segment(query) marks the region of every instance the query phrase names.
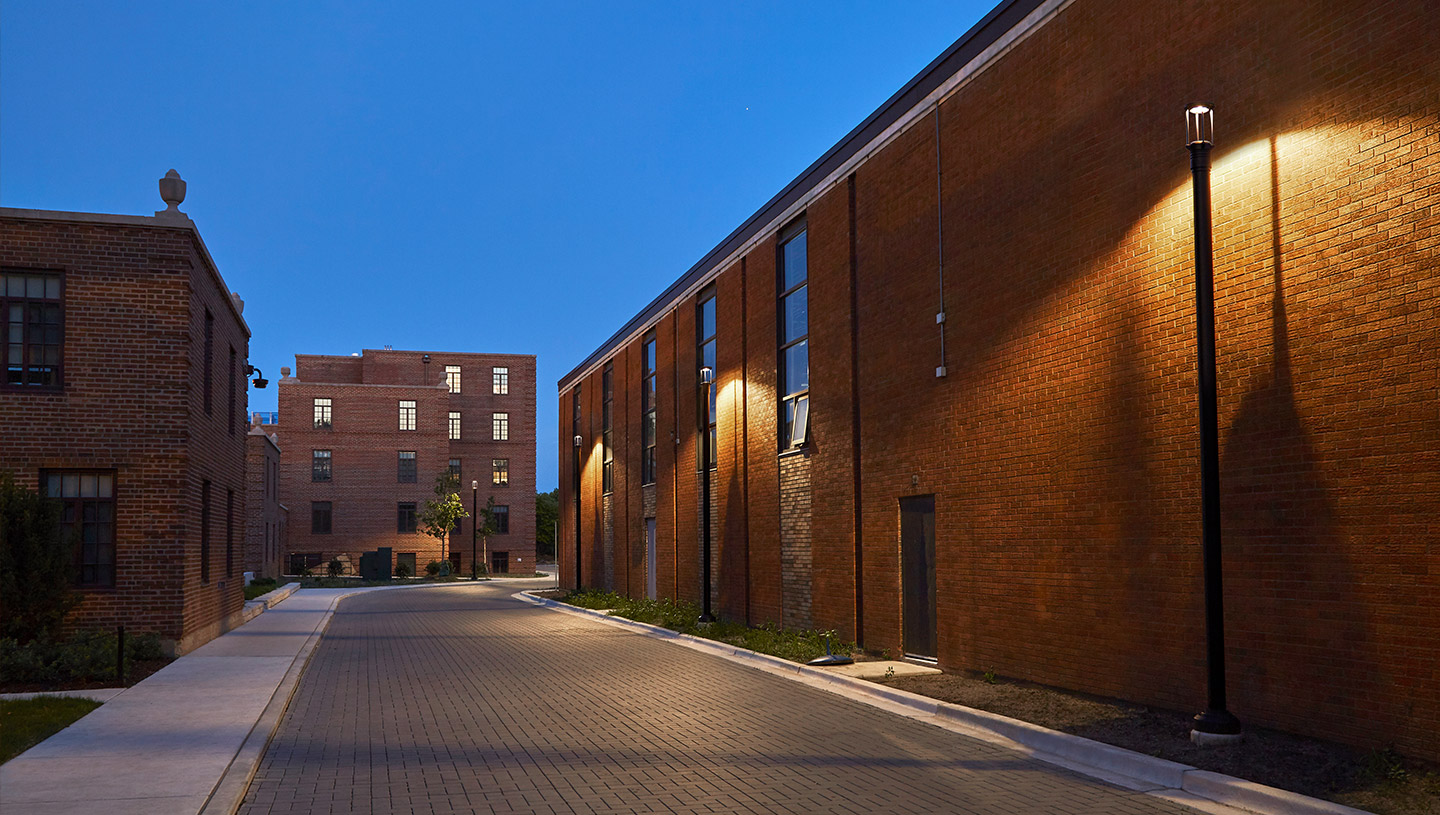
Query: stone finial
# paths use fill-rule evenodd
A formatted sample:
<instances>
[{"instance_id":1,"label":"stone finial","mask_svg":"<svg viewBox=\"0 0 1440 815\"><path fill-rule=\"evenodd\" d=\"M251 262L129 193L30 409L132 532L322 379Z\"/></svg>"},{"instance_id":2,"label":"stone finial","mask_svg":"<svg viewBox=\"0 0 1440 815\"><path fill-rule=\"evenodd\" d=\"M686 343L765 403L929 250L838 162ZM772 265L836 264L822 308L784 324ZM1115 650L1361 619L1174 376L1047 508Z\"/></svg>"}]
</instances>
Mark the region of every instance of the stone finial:
<instances>
[{"instance_id":1,"label":"stone finial","mask_svg":"<svg viewBox=\"0 0 1440 815\"><path fill-rule=\"evenodd\" d=\"M162 200L167 204L167 209L163 212L168 213L181 214L177 206L184 201L186 194L186 182L182 180L177 171L171 168L159 182L159 189Z\"/></svg>"},{"instance_id":2,"label":"stone finial","mask_svg":"<svg viewBox=\"0 0 1440 815\"><path fill-rule=\"evenodd\" d=\"M292 372L290 367L282 367L281 372L282 378L286 378L290 377Z\"/></svg>"}]
</instances>

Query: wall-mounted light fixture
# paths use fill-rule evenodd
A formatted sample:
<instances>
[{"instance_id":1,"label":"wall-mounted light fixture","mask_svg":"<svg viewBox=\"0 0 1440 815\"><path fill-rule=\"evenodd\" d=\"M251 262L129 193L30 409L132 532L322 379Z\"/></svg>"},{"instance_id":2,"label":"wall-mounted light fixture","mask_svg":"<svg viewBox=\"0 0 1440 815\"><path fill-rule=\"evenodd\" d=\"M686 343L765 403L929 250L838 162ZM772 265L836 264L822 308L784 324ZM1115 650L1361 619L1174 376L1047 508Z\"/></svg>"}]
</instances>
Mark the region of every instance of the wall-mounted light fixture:
<instances>
[{"instance_id":1,"label":"wall-mounted light fixture","mask_svg":"<svg viewBox=\"0 0 1440 815\"><path fill-rule=\"evenodd\" d=\"M247 364L246 369L246 376L254 376L253 385L256 389L262 389L266 387L269 382L263 376L263 374L259 368L252 365Z\"/></svg>"}]
</instances>

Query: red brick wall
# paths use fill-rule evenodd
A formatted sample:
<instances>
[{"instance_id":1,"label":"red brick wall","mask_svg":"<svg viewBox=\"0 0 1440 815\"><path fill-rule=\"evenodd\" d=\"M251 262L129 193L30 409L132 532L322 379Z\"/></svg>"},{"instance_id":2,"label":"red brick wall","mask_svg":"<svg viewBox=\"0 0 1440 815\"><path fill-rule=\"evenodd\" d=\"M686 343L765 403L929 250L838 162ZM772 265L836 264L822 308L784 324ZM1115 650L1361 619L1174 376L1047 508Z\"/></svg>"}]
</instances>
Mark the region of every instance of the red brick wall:
<instances>
[{"instance_id":1,"label":"red brick wall","mask_svg":"<svg viewBox=\"0 0 1440 815\"><path fill-rule=\"evenodd\" d=\"M0 463L34 489L41 469L114 469L116 473L116 587L84 591L84 601L71 620L74 626L108 628L122 623L133 631L156 631L185 651L218 633L223 619L243 605L239 576L245 536L244 438L247 427L243 366L248 354L248 338L190 226L3 217L0 262L4 267L58 271L64 274L64 390L50 393L0 391L0 425L6 428ZM200 583L200 483L212 480L211 572L209 584ZM214 315L211 413L206 415L203 404L204 308ZM227 489L236 493L231 531L236 578L225 575ZM229 416L229 348L235 347L237 360L235 413Z\"/></svg>"},{"instance_id":2,"label":"red brick wall","mask_svg":"<svg viewBox=\"0 0 1440 815\"><path fill-rule=\"evenodd\" d=\"M814 622L845 630L858 616L868 648L901 646L897 501L906 495L936 495L939 659L947 670L978 669L1189 712L1204 704L1189 171L1180 111L1198 98L1217 106L1214 188L1217 325L1230 706L1243 721L1440 759L1440 613L1433 601L1440 557L1433 535L1440 513L1440 424L1435 421L1437 238L1433 214L1440 179L1439 36L1420 2L1172 5L1075 2L854 168L854 236L846 178L809 203ZM721 446L741 481L721 494L726 553L740 541L747 557L722 556L723 612L762 623L782 618L779 487L775 435L774 234L756 243L743 257L743 353L725 333L737 309L722 275L720 382L739 381L734 400L721 399ZM685 433L676 463L665 459L663 397L659 502L662 544L695 527ZM678 366L686 383L694 362L666 348L671 324L693 318L687 298L659 321L662 394ZM689 598L695 559L683 542L672 594ZM858 443L862 602L855 588L855 451ZM855 243L856 311L849 310L851 237Z\"/></svg>"},{"instance_id":3,"label":"red brick wall","mask_svg":"<svg viewBox=\"0 0 1440 815\"><path fill-rule=\"evenodd\" d=\"M281 556L282 542L280 537L279 480L280 454L263 427L255 426L248 431L246 441L246 531L243 569L254 573L255 578L265 577L278 578L282 572Z\"/></svg>"}]
</instances>

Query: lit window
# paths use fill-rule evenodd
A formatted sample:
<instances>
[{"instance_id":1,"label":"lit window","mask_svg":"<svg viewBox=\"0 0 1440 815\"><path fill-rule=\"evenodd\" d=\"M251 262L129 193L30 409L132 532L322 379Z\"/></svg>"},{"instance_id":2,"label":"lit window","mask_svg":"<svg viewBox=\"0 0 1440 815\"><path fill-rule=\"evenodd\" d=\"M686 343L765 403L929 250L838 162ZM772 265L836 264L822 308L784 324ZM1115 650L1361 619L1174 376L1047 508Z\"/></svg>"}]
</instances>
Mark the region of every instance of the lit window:
<instances>
[{"instance_id":1,"label":"lit window","mask_svg":"<svg viewBox=\"0 0 1440 815\"><path fill-rule=\"evenodd\" d=\"M397 483L417 483L417 463L415 451L398 451L397 468Z\"/></svg>"},{"instance_id":2,"label":"lit window","mask_svg":"<svg viewBox=\"0 0 1440 815\"><path fill-rule=\"evenodd\" d=\"M642 349L642 392L641 396L642 420L642 445L641 468L642 484L650 484L655 482L656 468L656 342L653 334L646 337Z\"/></svg>"},{"instance_id":3,"label":"lit window","mask_svg":"<svg viewBox=\"0 0 1440 815\"><path fill-rule=\"evenodd\" d=\"M457 483L461 481L461 459L457 458L450 458L448 464L447 472L449 476L453 478Z\"/></svg>"},{"instance_id":4,"label":"lit window","mask_svg":"<svg viewBox=\"0 0 1440 815\"><path fill-rule=\"evenodd\" d=\"M492 390L495 395L508 395L508 367L496 367L492 369Z\"/></svg>"},{"instance_id":5,"label":"lit window","mask_svg":"<svg viewBox=\"0 0 1440 815\"><path fill-rule=\"evenodd\" d=\"M400 400L398 404L399 416L399 430L404 431L412 431L416 430L416 402L412 400Z\"/></svg>"},{"instance_id":6,"label":"lit window","mask_svg":"<svg viewBox=\"0 0 1440 815\"><path fill-rule=\"evenodd\" d=\"M397 503L397 533L412 533L416 532L417 526L417 517L416 504L413 502Z\"/></svg>"},{"instance_id":7,"label":"lit window","mask_svg":"<svg viewBox=\"0 0 1440 815\"><path fill-rule=\"evenodd\" d=\"M492 484L496 486L508 486L508 459L504 458L492 459Z\"/></svg>"},{"instance_id":8,"label":"lit window","mask_svg":"<svg viewBox=\"0 0 1440 815\"><path fill-rule=\"evenodd\" d=\"M712 375L716 375L716 306L715 291L713 287L701 295L697 308L697 360L699 368L710 368ZM708 442L708 462L711 469L716 469L718 454L716 425L717 381L713 378L711 384L706 388L707 394L701 401L700 408L701 413L700 422L701 430ZM697 383L700 374L697 369ZM697 460L697 467L702 463Z\"/></svg>"},{"instance_id":9,"label":"lit window","mask_svg":"<svg viewBox=\"0 0 1440 815\"><path fill-rule=\"evenodd\" d=\"M108 471L41 471L42 494L61 501L61 540L72 544L73 580L77 586L96 587L114 586L116 569L114 527L115 511L115 473Z\"/></svg>"},{"instance_id":10,"label":"lit window","mask_svg":"<svg viewBox=\"0 0 1440 815\"><path fill-rule=\"evenodd\" d=\"M806 232L804 222L785 231L778 252L778 319L780 323L778 379L782 423L780 437L781 450L797 448L805 444L808 431L808 313Z\"/></svg>"},{"instance_id":11,"label":"lit window","mask_svg":"<svg viewBox=\"0 0 1440 815\"><path fill-rule=\"evenodd\" d=\"M316 398L313 400L314 406L314 424L316 429L329 429L332 425L332 403L330 398Z\"/></svg>"},{"instance_id":12,"label":"lit window","mask_svg":"<svg viewBox=\"0 0 1440 815\"><path fill-rule=\"evenodd\" d=\"M329 482L332 478L332 450L312 449L312 482Z\"/></svg>"},{"instance_id":13,"label":"lit window","mask_svg":"<svg viewBox=\"0 0 1440 815\"><path fill-rule=\"evenodd\" d=\"M603 483L603 492L608 493L613 492L613 450L612 443L613 421L613 363L606 363L603 374L602 390L603 394L602 409L603 431L602 438L603 444L602 463Z\"/></svg>"},{"instance_id":14,"label":"lit window","mask_svg":"<svg viewBox=\"0 0 1440 815\"><path fill-rule=\"evenodd\" d=\"M5 386L61 387L61 366L63 315L61 296L61 276L56 273L6 271L0 275L0 319L4 320L4 331L0 333L0 345L6 365Z\"/></svg>"},{"instance_id":15,"label":"lit window","mask_svg":"<svg viewBox=\"0 0 1440 815\"><path fill-rule=\"evenodd\" d=\"M450 393L455 394L461 393L461 366L447 365L445 371L446 384Z\"/></svg>"},{"instance_id":16,"label":"lit window","mask_svg":"<svg viewBox=\"0 0 1440 815\"><path fill-rule=\"evenodd\" d=\"M508 440L508 413L499 412L492 414L492 439L496 441L501 441Z\"/></svg>"},{"instance_id":17,"label":"lit window","mask_svg":"<svg viewBox=\"0 0 1440 815\"><path fill-rule=\"evenodd\" d=\"M451 411L448 416L449 436L449 440L461 440L461 412Z\"/></svg>"},{"instance_id":18,"label":"lit window","mask_svg":"<svg viewBox=\"0 0 1440 815\"><path fill-rule=\"evenodd\" d=\"M492 515L494 522L495 534L509 534L509 509L507 505L495 505L492 510Z\"/></svg>"},{"instance_id":19,"label":"lit window","mask_svg":"<svg viewBox=\"0 0 1440 815\"><path fill-rule=\"evenodd\" d=\"M332 526L332 502L324 502L312 502L312 534L331 534Z\"/></svg>"}]
</instances>

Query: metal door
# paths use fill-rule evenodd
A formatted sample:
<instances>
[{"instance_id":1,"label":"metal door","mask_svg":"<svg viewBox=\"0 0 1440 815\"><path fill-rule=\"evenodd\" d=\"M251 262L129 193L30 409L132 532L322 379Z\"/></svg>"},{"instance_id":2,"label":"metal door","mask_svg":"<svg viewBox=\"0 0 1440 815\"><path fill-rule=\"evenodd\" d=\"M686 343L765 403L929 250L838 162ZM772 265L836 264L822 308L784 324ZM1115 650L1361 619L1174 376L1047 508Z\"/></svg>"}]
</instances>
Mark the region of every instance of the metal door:
<instances>
[{"instance_id":1,"label":"metal door","mask_svg":"<svg viewBox=\"0 0 1440 815\"><path fill-rule=\"evenodd\" d=\"M935 500L933 495L900 498L900 511L902 576L903 648L907 655L934 658L937 653L937 619L935 553Z\"/></svg>"}]
</instances>

